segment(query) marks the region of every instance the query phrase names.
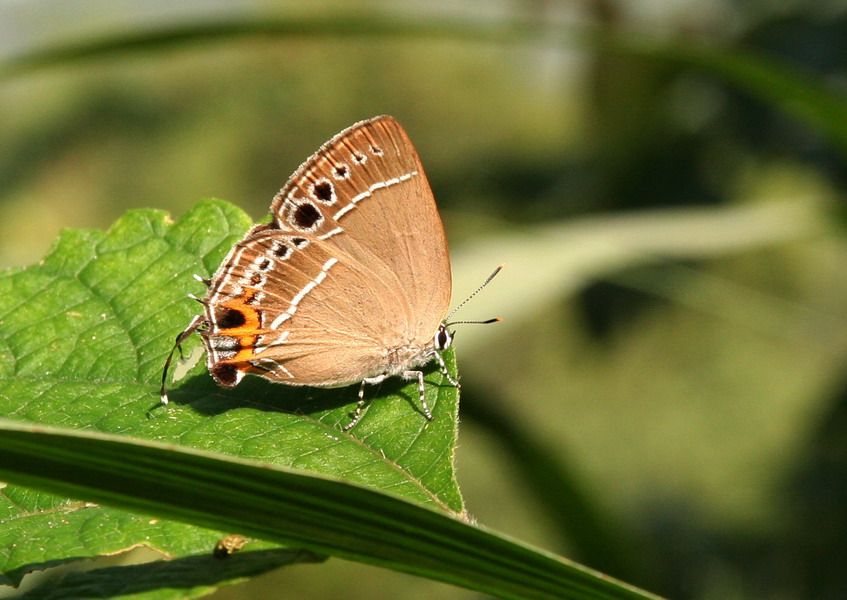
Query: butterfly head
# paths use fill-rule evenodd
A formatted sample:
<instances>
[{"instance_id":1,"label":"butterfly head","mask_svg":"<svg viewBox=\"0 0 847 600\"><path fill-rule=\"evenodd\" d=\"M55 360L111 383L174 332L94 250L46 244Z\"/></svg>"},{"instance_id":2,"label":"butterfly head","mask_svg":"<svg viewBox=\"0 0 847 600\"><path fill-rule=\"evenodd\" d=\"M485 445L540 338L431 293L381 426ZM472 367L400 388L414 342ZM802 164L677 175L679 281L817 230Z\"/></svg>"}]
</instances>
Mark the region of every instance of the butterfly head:
<instances>
[{"instance_id":1,"label":"butterfly head","mask_svg":"<svg viewBox=\"0 0 847 600\"><path fill-rule=\"evenodd\" d=\"M454 332L449 330L446 324L441 323L438 328L434 336L434 348L438 351L443 351L447 349L452 345Z\"/></svg>"}]
</instances>

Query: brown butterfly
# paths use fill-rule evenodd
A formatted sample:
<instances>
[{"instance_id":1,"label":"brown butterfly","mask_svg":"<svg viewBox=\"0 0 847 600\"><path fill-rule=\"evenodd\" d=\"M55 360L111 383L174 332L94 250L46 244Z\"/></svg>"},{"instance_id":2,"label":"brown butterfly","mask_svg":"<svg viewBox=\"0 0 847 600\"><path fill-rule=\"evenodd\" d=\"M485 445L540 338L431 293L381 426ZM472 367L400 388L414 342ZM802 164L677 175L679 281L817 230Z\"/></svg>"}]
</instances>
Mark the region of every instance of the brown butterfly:
<instances>
[{"instance_id":1,"label":"brown butterfly","mask_svg":"<svg viewBox=\"0 0 847 600\"><path fill-rule=\"evenodd\" d=\"M445 322L451 296L451 272L446 236L421 161L404 129L391 116L381 116L352 125L329 140L295 172L271 203L272 222L253 227L231 250L208 283L203 314L195 317L177 338L175 348L196 330L204 342L209 372L219 385L233 388L248 372L287 385L334 387L360 383L358 407L346 429L353 427L363 415L365 385L379 383L391 376L417 381L422 412L431 421L432 414L425 400L423 366L434 360L451 385L460 385L448 372L441 353L451 345L453 333ZM162 381L162 403L167 404L165 384L173 349L165 363Z\"/></svg>"}]
</instances>

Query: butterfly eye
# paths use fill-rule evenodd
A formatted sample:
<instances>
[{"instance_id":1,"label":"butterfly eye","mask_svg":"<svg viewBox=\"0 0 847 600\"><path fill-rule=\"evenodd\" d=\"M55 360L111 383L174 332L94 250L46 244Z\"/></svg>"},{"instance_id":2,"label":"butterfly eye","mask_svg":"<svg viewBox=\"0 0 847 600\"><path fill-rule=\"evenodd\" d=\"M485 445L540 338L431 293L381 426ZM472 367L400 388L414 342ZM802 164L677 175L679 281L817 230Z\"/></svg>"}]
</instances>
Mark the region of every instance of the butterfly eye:
<instances>
[{"instance_id":1,"label":"butterfly eye","mask_svg":"<svg viewBox=\"0 0 847 600\"><path fill-rule=\"evenodd\" d=\"M434 342L436 350L444 350L450 347L452 343L452 335L447 329L444 325L440 325L438 330L435 335Z\"/></svg>"}]
</instances>

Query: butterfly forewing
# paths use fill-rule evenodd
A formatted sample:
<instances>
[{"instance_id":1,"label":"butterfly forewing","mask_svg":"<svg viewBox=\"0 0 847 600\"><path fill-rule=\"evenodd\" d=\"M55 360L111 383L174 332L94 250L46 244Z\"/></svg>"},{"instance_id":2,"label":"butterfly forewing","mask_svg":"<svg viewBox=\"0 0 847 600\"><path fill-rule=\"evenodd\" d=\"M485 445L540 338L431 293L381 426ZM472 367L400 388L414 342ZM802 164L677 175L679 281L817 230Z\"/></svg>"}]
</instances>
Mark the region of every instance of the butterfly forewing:
<instances>
[{"instance_id":1,"label":"butterfly forewing","mask_svg":"<svg viewBox=\"0 0 847 600\"><path fill-rule=\"evenodd\" d=\"M402 360L429 345L449 306L451 285L450 267L443 227L417 153L400 125L390 117L380 117L360 123L338 134L298 169L271 205L274 222L253 228L229 255L213 279L206 305L210 329L204 333L210 371L224 385L235 385L246 371L291 384L336 385L355 382L389 371L387 361Z\"/></svg>"}]
</instances>

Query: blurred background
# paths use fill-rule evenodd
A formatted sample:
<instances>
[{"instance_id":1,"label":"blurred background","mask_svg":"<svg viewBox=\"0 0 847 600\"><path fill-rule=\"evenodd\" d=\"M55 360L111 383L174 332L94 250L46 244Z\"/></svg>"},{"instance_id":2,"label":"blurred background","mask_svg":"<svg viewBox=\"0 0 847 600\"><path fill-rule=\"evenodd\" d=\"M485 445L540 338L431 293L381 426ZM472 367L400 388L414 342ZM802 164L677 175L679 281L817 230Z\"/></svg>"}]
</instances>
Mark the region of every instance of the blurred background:
<instances>
[{"instance_id":1,"label":"blurred background","mask_svg":"<svg viewBox=\"0 0 847 600\"><path fill-rule=\"evenodd\" d=\"M462 329L455 339L463 384L458 476L469 510L481 523L661 594L679 598L843 598L847 592L847 252L842 204L847 174L847 1L769 3L726 0L627 1L527 1L281 2L261 0L163 2L0 0L0 267L38 262L62 227L107 227L128 208L155 207L180 215L203 196L230 199L258 220L291 172L329 136L358 120L387 112L402 121L421 154L443 215L454 258L454 301L462 299L500 262L507 268L460 316L467 318L505 317L501 325ZM290 567L220 591L214 597L471 598L472 592L333 559L324 565Z\"/></svg>"}]
</instances>

